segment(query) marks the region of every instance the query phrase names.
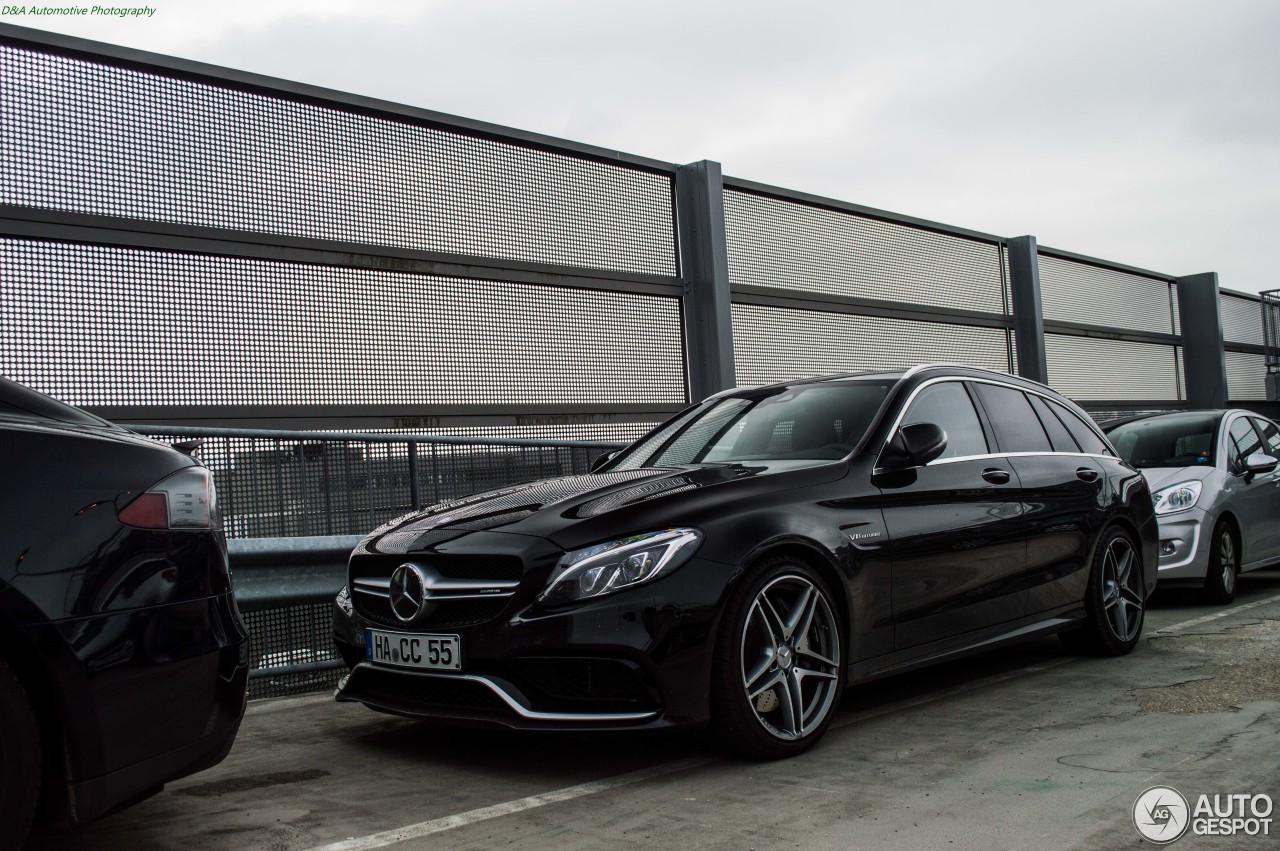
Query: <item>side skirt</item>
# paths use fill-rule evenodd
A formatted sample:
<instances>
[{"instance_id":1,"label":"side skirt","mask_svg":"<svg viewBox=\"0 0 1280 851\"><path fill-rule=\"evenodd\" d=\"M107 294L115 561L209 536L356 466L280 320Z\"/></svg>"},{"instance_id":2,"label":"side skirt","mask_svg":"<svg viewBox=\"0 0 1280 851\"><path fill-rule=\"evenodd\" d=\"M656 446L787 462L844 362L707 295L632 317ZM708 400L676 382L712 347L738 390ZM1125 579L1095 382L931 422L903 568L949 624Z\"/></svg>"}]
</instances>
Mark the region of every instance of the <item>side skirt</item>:
<instances>
[{"instance_id":1,"label":"side skirt","mask_svg":"<svg viewBox=\"0 0 1280 851\"><path fill-rule=\"evenodd\" d=\"M1070 605L1005 624L946 639L861 661L848 667L847 684L860 683L905 672L944 661L983 652L1040 635L1048 635L1063 631L1084 620L1086 613L1082 602Z\"/></svg>"}]
</instances>

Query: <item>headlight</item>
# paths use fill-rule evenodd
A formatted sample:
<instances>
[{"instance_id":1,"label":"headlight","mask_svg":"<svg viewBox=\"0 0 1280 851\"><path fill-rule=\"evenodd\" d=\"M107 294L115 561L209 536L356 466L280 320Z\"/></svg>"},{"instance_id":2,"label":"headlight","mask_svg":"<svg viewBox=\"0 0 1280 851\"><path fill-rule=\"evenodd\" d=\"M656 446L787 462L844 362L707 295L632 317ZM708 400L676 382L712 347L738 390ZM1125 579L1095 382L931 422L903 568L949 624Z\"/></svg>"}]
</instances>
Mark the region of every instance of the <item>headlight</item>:
<instances>
[{"instance_id":1,"label":"headlight","mask_svg":"<svg viewBox=\"0 0 1280 851\"><path fill-rule=\"evenodd\" d=\"M1201 494L1203 484L1199 481L1191 481L1164 488L1152 495L1156 515L1163 515L1185 510L1193 507Z\"/></svg>"},{"instance_id":2,"label":"headlight","mask_svg":"<svg viewBox=\"0 0 1280 851\"><path fill-rule=\"evenodd\" d=\"M555 604L595 597L636 586L671 572L687 561L697 548L702 538L700 531L689 528L678 528L634 535L626 538L566 553L559 561L548 587L539 597L540 602Z\"/></svg>"},{"instance_id":3,"label":"headlight","mask_svg":"<svg viewBox=\"0 0 1280 851\"><path fill-rule=\"evenodd\" d=\"M353 608L348 588L345 584L335 598L335 603L344 614L349 617L353 615Z\"/></svg>"}]
</instances>

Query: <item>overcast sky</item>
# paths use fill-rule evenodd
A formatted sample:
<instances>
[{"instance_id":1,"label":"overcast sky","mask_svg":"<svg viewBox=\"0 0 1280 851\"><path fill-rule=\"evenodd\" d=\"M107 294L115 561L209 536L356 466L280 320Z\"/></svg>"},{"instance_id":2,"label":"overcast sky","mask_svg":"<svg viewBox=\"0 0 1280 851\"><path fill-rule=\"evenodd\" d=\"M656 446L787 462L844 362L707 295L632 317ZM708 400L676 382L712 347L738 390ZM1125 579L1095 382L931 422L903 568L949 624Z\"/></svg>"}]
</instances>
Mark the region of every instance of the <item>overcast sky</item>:
<instances>
[{"instance_id":1,"label":"overcast sky","mask_svg":"<svg viewBox=\"0 0 1280 851\"><path fill-rule=\"evenodd\" d=\"M1224 288L1251 292L1280 288L1273 242L1280 219L1280 3L1241 0L1132 2L819 2L556 0L148 0L158 11L149 19L3 17L8 21L378 97L676 162L718 159L727 174L1008 236L1033 233L1043 244L1172 274L1218 271Z\"/></svg>"}]
</instances>

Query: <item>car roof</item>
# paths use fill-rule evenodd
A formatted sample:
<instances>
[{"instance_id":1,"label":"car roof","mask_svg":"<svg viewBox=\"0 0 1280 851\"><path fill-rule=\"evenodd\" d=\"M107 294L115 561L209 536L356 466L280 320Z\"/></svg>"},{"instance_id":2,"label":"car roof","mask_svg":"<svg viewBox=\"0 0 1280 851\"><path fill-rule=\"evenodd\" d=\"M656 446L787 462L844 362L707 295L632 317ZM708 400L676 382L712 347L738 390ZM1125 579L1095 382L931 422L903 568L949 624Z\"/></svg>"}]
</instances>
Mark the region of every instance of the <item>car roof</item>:
<instances>
[{"instance_id":1,"label":"car roof","mask_svg":"<svg viewBox=\"0 0 1280 851\"><path fill-rule=\"evenodd\" d=\"M1103 426L1104 430L1110 430L1131 423L1159 419L1186 419L1196 417L1200 418L1207 417L1218 420L1231 413L1244 413L1256 416L1261 416L1242 409L1197 409L1197 410L1162 412L1164 413L1140 414L1107 421Z\"/></svg>"},{"instance_id":2,"label":"car roof","mask_svg":"<svg viewBox=\"0 0 1280 851\"><path fill-rule=\"evenodd\" d=\"M1016 375L964 364L939 362L919 365L908 369L874 370L840 373L790 380L754 387L739 387L722 391L706 398L711 399L741 394L745 395L813 384L852 382L870 380L882 380L896 382L906 379L935 372L959 377L988 378L1058 396L1062 395L1045 385Z\"/></svg>"},{"instance_id":3,"label":"car roof","mask_svg":"<svg viewBox=\"0 0 1280 851\"><path fill-rule=\"evenodd\" d=\"M6 378L0 376L0 419L39 420L68 424L118 428L112 423Z\"/></svg>"}]
</instances>

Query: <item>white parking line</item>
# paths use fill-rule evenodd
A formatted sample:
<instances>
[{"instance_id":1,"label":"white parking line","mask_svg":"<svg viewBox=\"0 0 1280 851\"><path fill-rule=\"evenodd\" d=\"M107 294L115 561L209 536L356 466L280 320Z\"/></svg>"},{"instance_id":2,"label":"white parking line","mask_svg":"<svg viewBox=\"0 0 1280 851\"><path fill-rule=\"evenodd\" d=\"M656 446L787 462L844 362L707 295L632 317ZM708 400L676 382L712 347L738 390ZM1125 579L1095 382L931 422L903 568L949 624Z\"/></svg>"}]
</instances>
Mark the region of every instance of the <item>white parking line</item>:
<instances>
[{"instance_id":1,"label":"white parking line","mask_svg":"<svg viewBox=\"0 0 1280 851\"><path fill-rule=\"evenodd\" d=\"M483 821L599 793L721 761L720 757L704 756L670 762L613 777L535 795L360 837L355 837L313 848L312 851L365 851L435 834ZM838 729L954 696L1077 662L1081 657L1071 656L1049 662L993 675L908 700L850 714L834 722L830 728ZM1280 602L1279 595L1238 606L1159 629L1155 634L1162 635L1221 618L1262 605Z\"/></svg>"},{"instance_id":2,"label":"white parking line","mask_svg":"<svg viewBox=\"0 0 1280 851\"><path fill-rule=\"evenodd\" d=\"M661 764L657 766L532 796L361 837L352 838L319 847L312 851L364 851L434 834L479 822L527 810L574 799L697 767L716 761L718 757L698 757Z\"/></svg>"},{"instance_id":3,"label":"white parking line","mask_svg":"<svg viewBox=\"0 0 1280 851\"><path fill-rule=\"evenodd\" d=\"M1156 630L1155 635L1163 635L1226 617L1239 612L1271 603L1280 602L1280 595L1247 603L1167 627Z\"/></svg>"}]
</instances>

